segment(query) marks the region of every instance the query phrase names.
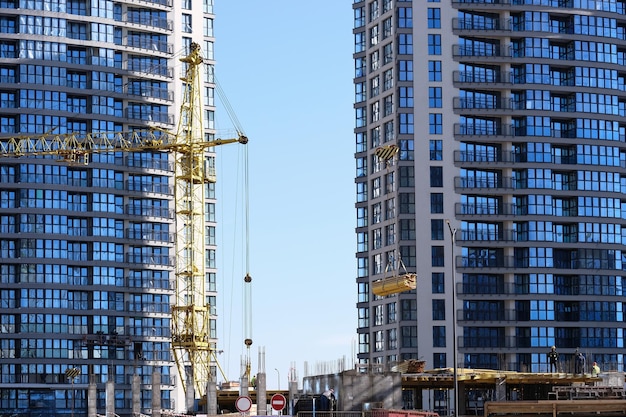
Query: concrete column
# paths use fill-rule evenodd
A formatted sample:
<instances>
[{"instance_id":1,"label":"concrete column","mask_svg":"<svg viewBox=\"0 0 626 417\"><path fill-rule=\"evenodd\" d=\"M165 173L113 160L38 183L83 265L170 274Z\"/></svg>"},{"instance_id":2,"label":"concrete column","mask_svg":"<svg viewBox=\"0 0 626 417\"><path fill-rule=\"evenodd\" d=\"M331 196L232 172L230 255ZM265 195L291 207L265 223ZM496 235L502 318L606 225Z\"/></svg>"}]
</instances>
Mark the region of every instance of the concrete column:
<instances>
[{"instance_id":1,"label":"concrete column","mask_svg":"<svg viewBox=\"0 0 626 417\"><path fill-rule=\"evenodd\" d=\"M295 403L295 399L298 391L298 382L296 381L289 381L288 392L288 404L286 408L288 415L292 416L294 415L293 411Z\"/></svg>"},{"instance_id":2,"label":"concrete column","mask_svg":"<svg viewBox=\"0 0 626 417\"><path fill-rule=\"evenodd\" d=\"M214 380L208 380L206 388L206 408L207 406L206 415L218 415L217 408L217 388Z\"/></svg>"},{"instance_id":3,"label":"concrete column","mask_svg":"<svg viewBox=\"0 0 626 417\"><path fill-rule=\"evenodd\" d=\"M496 401L505 401L507 400L506 395L507 386L505 378L498 378L496 381L495 391L496 395Z\"/></svg>"},{"instance_id":4,"label":"concrete column","mask_svg":"<svg viewBox=\"0 0 626 417\"><path fill-rule=\"evenodd\" d=\"M240 378L240 383L239 392L240 396L248 396L249 394L249 377L245 371Z\"/></svg>"},{"instance_id":5,"label":"concrete column","mask_svg":"<svg viewBox=\"0 0 626 417\"><path fill-rule=\"evenodd\" d=\"M91 374L89 377L89 382L87 396L88 394L87 401L87 409L88 417L97 417L97 386L95 380L95 375Z\"/></svg>"},{"instance_id":6,"label":"concrete column","mask_svg":"<svg viewBox=\"0 0 626 417\"><path fill-rule=\"evenodd\" d=\"M152 410L152 417L161 417L162 406L161 403L161 375L158 370L154 370L152 376L152 400L151 404Z\"/></svg>"},{"instance_id":7,"label":"concrete column","mask_svg":"<svg viewBox=\"0 0 626 417\"><path fill-rule=\"evenodd\" d=\"M267 414L267 402L268 404L266 385L266 372L259 372L256 379L257 387L256 391L257 395L256 397L257 405L257 415L263 416Z\"/></svg>"},{"instance_id":8,"label":"concrete column","mask_svg":"<svg viewBox=\"0 0 626 417\"><path fill-rule=\"evenodd\" d=\"M188 413L195 412L195 386L193 378L192 372L187 371L186 375L181 375L181 378L186 378L186 385L185 400L186 410Z\"/></svg>"},{"instance_id":9,"label":"concrete column","mask_svg":"<svg viewBox=\"0 0 626 417\"><path fill-rule=\"evenodd\" d=\"M140 381L140 377L138 374L134 374L132 378L132 411L134 416L138 416L141 412L141 404Z\"/></svg>"},{"instance_id":10,"label":"concrete column","mask_svg":"<svg viewBox=\"0 0 626 417\"><path fill-rule=\"evenodd\" d=\"M106 382L106 416L115 416L115 386L114 381L110 380Z\"/></svg>"}]
</instances>

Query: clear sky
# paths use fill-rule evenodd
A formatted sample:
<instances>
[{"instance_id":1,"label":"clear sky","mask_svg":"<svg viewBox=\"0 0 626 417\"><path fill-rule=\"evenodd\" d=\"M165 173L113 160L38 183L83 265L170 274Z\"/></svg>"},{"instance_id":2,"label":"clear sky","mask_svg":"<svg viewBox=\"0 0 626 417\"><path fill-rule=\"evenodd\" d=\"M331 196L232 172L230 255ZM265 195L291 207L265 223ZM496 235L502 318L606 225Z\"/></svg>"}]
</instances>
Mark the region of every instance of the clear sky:
<instances>
[{"instance_id":1,"label":"clear sky","mask_svg":"<svg viewBox=\"0 0 626 417\"><path fill-rule=\"evenodd\" d=\"M306 361L311 375L343 358L352 367L356 342L356 324L354 171L353 50L351 2L338 0L299 1L295 0L215 0L215 51L217 79L247 136L249 185L242 185L244 158L240 145L218 146L218 279L219 291L218 312L219 362L229 380L239 380L241 357L247 353L242 340L251 335L253 344L249 351L253 374L258 372L258 348L264 349L268 389L285 388L290 369L295 366L300 388ZM217 129L233 128L222 102L218 101ZM252 276L251 302L247 303L243 280L247 268ZM249 226L246 233L246 219L241 200L247 187L249 198ZM246 319L249 310L252 320Z\"/></svg>"}]
</instances>

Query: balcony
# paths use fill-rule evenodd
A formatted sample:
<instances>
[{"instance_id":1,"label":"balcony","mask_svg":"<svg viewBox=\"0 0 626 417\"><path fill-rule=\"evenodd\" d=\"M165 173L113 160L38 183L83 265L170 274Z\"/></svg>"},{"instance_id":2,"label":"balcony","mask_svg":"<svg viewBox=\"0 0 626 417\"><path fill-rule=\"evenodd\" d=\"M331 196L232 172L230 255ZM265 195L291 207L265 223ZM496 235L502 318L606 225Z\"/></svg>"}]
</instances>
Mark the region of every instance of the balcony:
<instances>
[{"instance_id":1,"label":"balcony","mask_svg":"<svg viewBox=\"0 0 626 417\"><path fill-rule=\"evenodd\" d=\"M454 180L455 189L460 190L467 189L480 190L484 189L495 190L499 190L503 191L516 189L515 185L516 183L515 178L511 177L503 177L499 176L497 177L455 177Z\"/></svg>"},{"instance_id":2,"label":"balcony","mask_svg":"<svg viewBox=\"0 0 626 417\"><path fill-rule=\"evenodd\" d=\"M467 203L455 203L455 214L462 217L469 216L494 216L498 215L505 216L516 216L522 214L522 208L510 203L477 203L473 204Z\"/></svg>"},{"instance_id":3,"label":"balcony","mask_svg":"<svg viewBox=\"0 0 626 417\"><path fill-rule=\"evenodd\" d=\"M453 82L456 84L475 84L488 85L491 87L495 87L499 86L504 87L509 87L514 84L513 81L513 73L510 71L493 71L478 73L467 71L453 71Z\"/></svg>"},{"instance_id":4,"label":"balcony","mask_svg":"<svg viewBox=\"0 0 626 417\"><path fill-rule=\"evenodd\" d=\"M510 151L502 151L493 149L495 150L484 150L462 151L458 150L454 151L454 162L478 163L482 164L486 163L509 162L516 162L514 152Z\"/></svg>"},{"instance_id":5,"label":"balcony","mask_svg":"<svg viewBox=\"0 0 626 417\"><path fill-rule=\"evenodd\" d=\"M510 19L493 19L489 20L485 18L481 21L477 21L473 19L468 19L454 18L452 22L452 28L455 33L469 31L492 32L497 31L510 32L512 28Z\"/></svg>"}]
</instances>

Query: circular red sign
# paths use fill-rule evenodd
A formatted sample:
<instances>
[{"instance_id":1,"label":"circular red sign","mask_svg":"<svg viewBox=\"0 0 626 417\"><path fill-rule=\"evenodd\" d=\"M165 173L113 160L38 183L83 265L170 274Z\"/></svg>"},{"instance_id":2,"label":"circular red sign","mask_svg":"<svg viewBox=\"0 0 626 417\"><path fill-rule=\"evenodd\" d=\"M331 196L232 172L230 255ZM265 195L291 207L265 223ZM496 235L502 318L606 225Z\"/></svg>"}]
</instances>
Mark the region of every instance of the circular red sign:
<instances>
[{"instance_id":1,"label":"circular red sign","mask_svg":"<svg viewBox=\"0 0 626 417\"><path fill-rule=\"evenodd\" d=\"M238 411L244 413L250 411L250 410L252 406L252 401L250 397L246 396L239 396L236 401L235 405Z\"/></svg>"},{"instance_id":2,"label":"circular red sign","mask_svg":"<svg viewBox=\"0 0 626 417\"><path fill-rule=\"evenodd\" d=\"M276 411L280 411L284 409L286 405L286 399L284 395L280 394L274 394L271 398L271 407Z\"/></svg>"}]
</instances>

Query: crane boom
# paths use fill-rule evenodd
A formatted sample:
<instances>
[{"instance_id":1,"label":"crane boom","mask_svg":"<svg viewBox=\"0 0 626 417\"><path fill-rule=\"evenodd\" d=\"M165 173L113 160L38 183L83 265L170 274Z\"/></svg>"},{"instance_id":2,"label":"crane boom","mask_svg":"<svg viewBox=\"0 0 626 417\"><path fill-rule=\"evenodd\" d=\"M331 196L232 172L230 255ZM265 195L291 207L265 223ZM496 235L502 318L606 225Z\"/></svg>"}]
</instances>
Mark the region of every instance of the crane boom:
<instances>
[{"instance_id":1,"label":"crane boom","mask_svg":"<svg viewBox=\"0 0 626 417\"><path fill-rule=\"evenodd\" d=\"M43 134L39 136L21 136L0 138L0 157L38 156L47 155L57 156L64 161L89 163L89 155L96 153L119 152L137 152L149 150L171 152L187 152L188 146L178 141L176 134L158 128L150 128L125 132L97 132L87 133ZM207 141L202 140L195 142L192 146L204 149L215 146L237 142L244 144L247 143L247 137L241 134L238 138L218 139Z\"/></svg>"},{"instance_id":2,"label":"crane boom","mask_svg":"<svg viewBox=\"0 0 626 417\"><path fill-rule=\"evenodd\" d=\"M210 310L205 291L205 185L213 180L205 165L205 154L208 148L231 143L247 144L248 138L239 132L237 138L207 140L204 133L200 70L203 62L199 44L193 43L189 55L181 59L186 68L183 83L183 102L180 109L178 128L176 134L156 127L125 132L102 132L54 134L50 133L34 136L0 137L0 157L13 157L50 155L70 163L88 163L90 155L96 153L121 152L161 151L173 154L175 165L176 241L176 283L172 313L172 348L185 393L189 388L188 381L193 382L197 395L203 395L208 381L212 379L210 365L215 353L215 347L210 339Z\"/></svg>"}]
</instances>

